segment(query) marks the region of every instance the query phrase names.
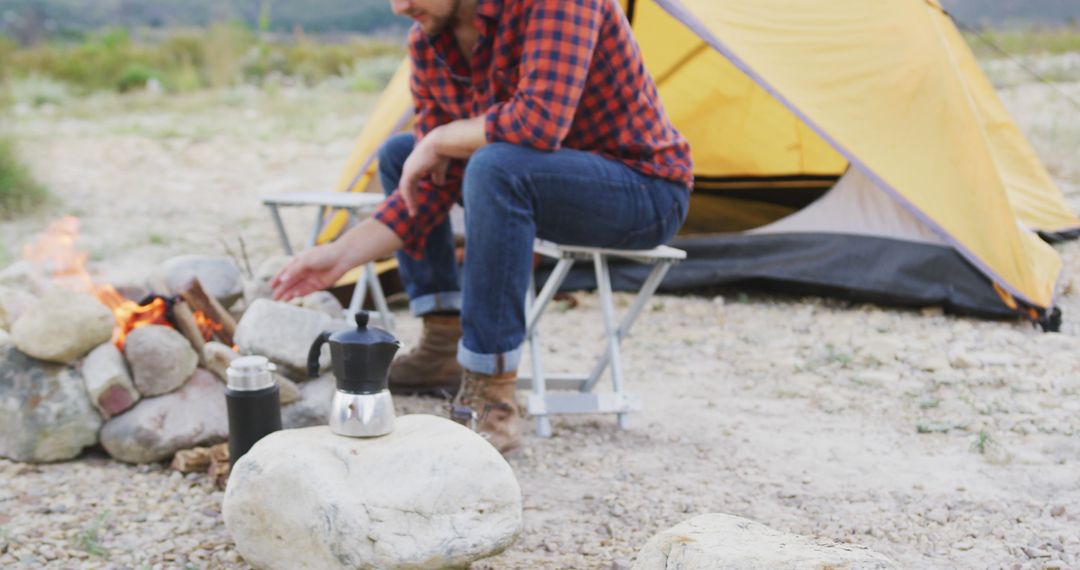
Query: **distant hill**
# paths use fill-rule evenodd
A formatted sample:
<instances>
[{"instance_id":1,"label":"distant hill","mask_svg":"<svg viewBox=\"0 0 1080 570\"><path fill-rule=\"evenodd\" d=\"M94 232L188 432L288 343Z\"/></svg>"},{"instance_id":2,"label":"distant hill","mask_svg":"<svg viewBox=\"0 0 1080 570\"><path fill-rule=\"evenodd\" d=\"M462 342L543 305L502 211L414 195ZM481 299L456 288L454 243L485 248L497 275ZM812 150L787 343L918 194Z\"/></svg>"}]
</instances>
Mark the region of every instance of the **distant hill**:
<instances>
[{"instance_id":1,"label":"distant hill","mask_svg":"<svg viewBox=\"0 0 1080 570\"><path fill-rule=\"evenodd\" d=\"M1080 25L1080 0L941 0L942 5L958 20L966 25L976 27L1014 27L1038 25L1042 26L1065 25Z\"/></svg>"},{"instance_id":2,"label":"distant hill","mask_svg":"<svg viewBox=\"0 0 1080 570\"><path fill-rule=\"evenodd\" d=\"M289 32L299 28L310 34L370 33L381 30L404 30L409 22L393 15L386 0L0 0L0 33L26 44L50 37L78 37L89 32L111 26L135 28L166 28L180 26L202 26L221 21L241 21L253 28L263 28L277 32ZM971 26L1020 26L1080 23L1080 0L941 0L947 9L960 21Z\"/></svg>"},{"instance_id":3,"label":"distant hill","mask_svg":"<svg viewBox=\"0 0 1080 570\"><path fill-rule=\"evenodd\" d=\"M0 33L25 43L48 37L74 37L107 27L160 28L203 26L222 21L239 21L253 28L263 28L275 32L290 32L298 28L312 34L335 33L367 33L384 30L405 30L409 24L407 20L393 16L388 0L75 0L0 0Z\"/></svg>"}]
</instances>

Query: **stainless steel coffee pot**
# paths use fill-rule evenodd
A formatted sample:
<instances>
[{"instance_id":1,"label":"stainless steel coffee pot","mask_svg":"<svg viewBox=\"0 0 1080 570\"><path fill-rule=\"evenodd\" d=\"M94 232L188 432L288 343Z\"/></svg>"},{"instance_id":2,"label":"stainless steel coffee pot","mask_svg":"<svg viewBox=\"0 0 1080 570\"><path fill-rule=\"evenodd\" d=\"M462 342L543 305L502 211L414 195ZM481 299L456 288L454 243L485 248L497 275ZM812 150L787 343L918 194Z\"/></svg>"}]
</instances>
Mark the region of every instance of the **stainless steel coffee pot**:
<instances>
[{"instance_id":1,"label":"stainless steel coffee pot","mask_svg":"<svg viewBox=\"0 0 1080 570\"><path fill-rule=\"evenodd\" d=\"M369 314L365 311L360 311L355 314L356 328L335 332L322 332L309 349L308 368L309 376L314 377L319 374L319 359L322 345L328 342L330 346L332 367L336 380L337 389L331 405L329 427L336 434L353 437L374 437L388 434L393 430L395 417L393 403L388 387L388 375L390 365L401 344L392 334L375 327L368 327Z\"/></svg>"}]
</instances>

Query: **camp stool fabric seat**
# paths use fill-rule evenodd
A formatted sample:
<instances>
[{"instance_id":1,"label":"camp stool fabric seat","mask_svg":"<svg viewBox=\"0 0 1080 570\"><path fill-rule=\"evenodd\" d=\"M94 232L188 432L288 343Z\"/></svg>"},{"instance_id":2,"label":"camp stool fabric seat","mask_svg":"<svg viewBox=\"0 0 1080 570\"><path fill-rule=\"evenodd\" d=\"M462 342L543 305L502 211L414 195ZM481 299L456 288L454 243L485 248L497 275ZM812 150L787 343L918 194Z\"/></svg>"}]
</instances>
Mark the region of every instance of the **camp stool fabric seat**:
<instances>
[{"instance_id":1,"label":"camp stool fabric seat","mask_svg":"<svg viewBox=\"0 0 1080 570\"><path fill-rule=\"evenodd\" d=\"M526 340L530 346L531 376L519 375L518 389L528 391L526 410L535 417L537 435L548 438L552 434L550 414L615 413L619 428L626 429L628 425L627 414L641 409L640 399L635 395L624 391L625 385L620 355L620 344L670 268L687 257L684 251L664 245L648 250L622 250L562 245L538 239L534 247L535 253L558 260L539 293L530 287L526 305ZM583 374L545 374L543 370L538 330L538 321L577 260L591 260L594 267L601 312L605 327L605 348L590 372ZM639 290L634 301L616 326L608 261L612 257L622 258L653 266L651 271ZM608 367L611 367L612 392L593 393L599 378Z\"/></svg>"},{"instance_id":2,"label":"camp stool fabric seat","mask_svg":"<svg viewBox=\"0 0 1080 570\"><path fill-rule=\"evenodd\" d=\"M369 216L379 204L386 199L382 193L360 192L287 192L261 196L260 201L269 208L284 250L289 255L295 254L279 212L279 207L298 207L313 206L317 208L316 219L305 247L311 247L315 245L322 230L328 210L338 210L346 212L357 221ZM356 281L349 305L345 312L346 320L351 321L351 316L362 307L370 286L374 305L384 328L393 333L394 327L393 316L389 309L384 292L378 279L375 262L369 262L362 267Z\"/></svg>"}]
</instances>

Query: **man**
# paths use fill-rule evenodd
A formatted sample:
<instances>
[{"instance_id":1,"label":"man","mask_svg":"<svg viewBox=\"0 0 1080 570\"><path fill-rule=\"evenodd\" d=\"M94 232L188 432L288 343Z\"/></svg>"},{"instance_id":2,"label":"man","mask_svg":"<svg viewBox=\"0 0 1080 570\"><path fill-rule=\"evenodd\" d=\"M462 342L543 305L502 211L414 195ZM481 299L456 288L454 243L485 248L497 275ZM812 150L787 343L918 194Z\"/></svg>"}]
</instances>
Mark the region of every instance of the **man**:
<instances>
[{"instance_id":1,"label":"man","mask_svg":"<svg viewBox=\"0 0 1080 570\"><path fill-rule=\"evenodd\" d=\"M624 14L614 0L391 0L393 11L416 21L408 37L412 69L410 84L416 113L414 132L391 138L379 153L379 173L388 197L374 217L356 225L334 242L301 253L272 280L275 298L285 300L330 286L349 269L396 251L412 310L425 321L419 347L396 361L389 376L396 391L457 390L456 402L479 415L478 429L503 454L521 445L521 430L515 394L516 373L525 331L524 301L529 283L534 237L565 244L628 249L652 248L671 239L685 219L693 174L688 143L669 123ZM447 212L456 201L464 201L467 253L460 277Z\"/></svg>"}]
</instances>

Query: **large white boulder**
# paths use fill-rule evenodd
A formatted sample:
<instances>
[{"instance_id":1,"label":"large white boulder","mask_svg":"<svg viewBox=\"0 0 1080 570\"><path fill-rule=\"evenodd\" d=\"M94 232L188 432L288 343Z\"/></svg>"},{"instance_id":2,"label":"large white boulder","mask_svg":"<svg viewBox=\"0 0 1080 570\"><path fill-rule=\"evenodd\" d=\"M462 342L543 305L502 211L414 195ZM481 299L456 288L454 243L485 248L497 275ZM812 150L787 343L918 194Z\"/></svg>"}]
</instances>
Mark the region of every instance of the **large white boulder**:
<instances>
[{"instance_id":1,"label":"large white boulder","mask_svg":"<svg viewBox=\"0 0 1080 570\"><path fill-rule=\"evenodd\" d=\"M115 325L115 319L111 311L91 295L60 289L47 293L22 313L14 323L11 331L14 342L22 352L37 359L64 364L71 364L94 348L110 339Z\"/></svg>"},{"instance_id":2,"label":"large white boulder","mask_svg":"<svg viewBox=\"0 0 1080 570\"><path fill-rule=\"evenodd\" d=\"M864 547L808 538L804 536L778 531L751 520L724 514L705 514L693 518L654 536L639 553L632 570L829 570L833 569L856 570L892 570L896 566L888 559Z\"/></svg>"},{"instance_id":3,"label":"large white boulder","mask_svg":"<svg viewBox=\"0 0 1080 570\"><path fill-rule=\"evenodd\" d=\"M455 422L429 415L409 415L397 418L395 431L384 437L366 439L337 436L324 426L277 432L262 439L233 466L223 502L223 519L242 556L255 567L271 569L315 568L328 570L349 568L412 569L463 568L476 560L497 554L512 545L522 527L522 501L520 488L510 466L486 440Z\"/></svg>"}]
</instances>

